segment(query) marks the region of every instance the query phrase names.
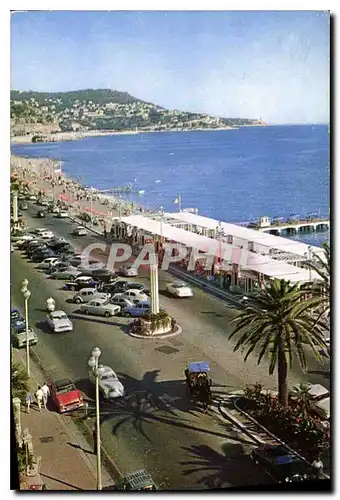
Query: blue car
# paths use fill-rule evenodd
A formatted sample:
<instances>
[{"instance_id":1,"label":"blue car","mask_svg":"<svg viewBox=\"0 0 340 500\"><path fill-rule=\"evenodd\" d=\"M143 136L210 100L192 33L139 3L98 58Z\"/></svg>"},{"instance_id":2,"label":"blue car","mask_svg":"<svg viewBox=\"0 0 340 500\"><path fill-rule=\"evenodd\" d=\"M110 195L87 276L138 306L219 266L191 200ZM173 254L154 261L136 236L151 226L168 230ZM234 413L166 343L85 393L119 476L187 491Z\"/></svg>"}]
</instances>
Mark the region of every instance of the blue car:
<instances>
[{"instance_id":1,"label":"blue car","mask_svg":"<svg viewBox=\"0 0 340 500\"><path fill-rule=\"evenodd\" d=\"M131 306L124 307L122 311L122 315L124 316L135 317L140 317L149 312L151 307L149 301L142 301L138 303Z\"/></svg>"},{"instance_id":2,"label":"blue car","mask_svg":"<svg viewBox=\"0 0 340 500\"><path fill-rule=\"evenodd\" d=\"M25 320L20 310L19 310L15 308L11 309L11 328L17 331L21 331L25 328L25 324L26 326Z\"/></svg>"}]
</instances>

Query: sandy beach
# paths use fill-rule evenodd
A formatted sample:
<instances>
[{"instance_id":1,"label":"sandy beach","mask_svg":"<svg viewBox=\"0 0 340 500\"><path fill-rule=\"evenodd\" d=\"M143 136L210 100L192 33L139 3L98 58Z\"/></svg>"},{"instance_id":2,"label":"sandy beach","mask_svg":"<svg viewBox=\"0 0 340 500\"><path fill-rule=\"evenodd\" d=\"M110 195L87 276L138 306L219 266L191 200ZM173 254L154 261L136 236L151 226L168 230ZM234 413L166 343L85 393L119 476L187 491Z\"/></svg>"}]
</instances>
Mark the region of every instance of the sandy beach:
<instances>
[{"instance_id":1,"label":"sandy beach","mask_svg":"<svg viewBox=\"0 0 340 500\"><path fill-rule=\"evenodd\" d=\"M129 215L133 213L143 213L145 210L140 206L128 202L110 194L102 193L94 188L86 188L80 183L65 175L62 170L62 162L57 160L46 158L28 158L11 155L11 175L15 175L21 180L27 183L36 194L40 192L44 194L48 200L54 200L62 204L73 218L78 219L80 215L85 213L92 214L92 218L98 221L98 229L103 231L105 226L106 231L110 230L112 223L112 219Z\"/></svg>"}]
</instances>

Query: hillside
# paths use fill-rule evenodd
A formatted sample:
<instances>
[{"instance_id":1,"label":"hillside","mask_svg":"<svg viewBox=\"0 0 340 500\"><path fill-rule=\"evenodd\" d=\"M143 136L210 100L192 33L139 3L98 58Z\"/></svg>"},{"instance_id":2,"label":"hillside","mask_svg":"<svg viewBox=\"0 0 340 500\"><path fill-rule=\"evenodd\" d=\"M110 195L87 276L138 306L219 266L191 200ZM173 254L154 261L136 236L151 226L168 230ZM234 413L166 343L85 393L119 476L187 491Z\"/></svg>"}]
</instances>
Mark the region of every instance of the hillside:
<instances>
[{"instance_id":1,"label":"hillside","mask_svg":"<svg viewBox=\"0 0 340 500\"><path fill-rule=\"evenodd\" d=\"M143 101L127 93L108 89L86 89L67 92L57 92L11 91L11 119L12 135L25 135L33 131L38 134L41 127L41 134L50 133L45 130L66 131L85 131L104 130L122 131L133 130L137 128L141 131L168 130L212 129L256 125L262 125L262 121L246 118L231 118L217 117L205 114L185 112L176 110L168 110L157 105Z\"/></svg>"}]
</instances>

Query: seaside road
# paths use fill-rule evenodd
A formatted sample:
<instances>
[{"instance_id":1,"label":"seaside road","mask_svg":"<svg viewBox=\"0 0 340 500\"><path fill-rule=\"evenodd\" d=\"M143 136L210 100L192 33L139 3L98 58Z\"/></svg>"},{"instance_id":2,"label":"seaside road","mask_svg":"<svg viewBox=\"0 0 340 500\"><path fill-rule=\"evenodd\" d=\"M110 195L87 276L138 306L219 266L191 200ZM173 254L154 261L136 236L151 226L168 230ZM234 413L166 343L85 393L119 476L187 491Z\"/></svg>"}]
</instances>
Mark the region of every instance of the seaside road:
<instances>
[{"instance_id":1,"label":"seaside road","mask_svg":"<svg viewBox=\"0 0 340 500\"><path fill-rule=\"evenodd\" d=\"M277 385L277 378L275 373L272 377L268 373L268 364L264 360L259 367L256 361L256 357L252 356L244 363L242 353L232 351L235 341L229 341L228 337L232 330L230 323L231 319L235 317L237 309L229 304L203 291L198 287L194 287L195 296L191 299L178 299L168 297L165 293L166 283L174 278L167 273L160 270L159 274L160 302L183 328L183 334L178 338L181 342L183 338L196 348L202 351L203 359L210 360L213 366L214 378L220 379L222 384L227 385L227 391L243 388L245 384L249 384L259 381L268 389L275 389ZM315 359L312 352L306 350L309 369L307 374L303 374L297 361L295 361L293 369L289 374L290 387L304 379L312 383L320 383L329 389L330 383L330 362L328 358L321 364ZM70 241L81 252L86 246L99 240L98 236L90 232L87 236L78 238L71 235L72 224L68 220L55 218L51 216L43 220L31 218L27 221L30 226L37 227L41 226L51 228L57 236L62 236ZM149 287L148 269L141 269L140 278L130 278L130 280L140 282ZM183 355L183 364L190 360L190 350L180 350ZM31 206L28 215L35 213ZM172 342L178 342L174 338Z\"/></svg>"},{"instance_id":2,"label":"seaside road","mask_svg":"<svg viewBox=\"0 0 340 500\"><path fill-rule=\"evenodd\" d=\"M94 390L87 378L87 361L93 347L98 345L102 352L101 363L111 365L118 373L126 389L126 398L116 402L101 402L101 424L103 445L124 475L140 468L145 468L150 472L161 489L198 489L263 484L269 483L269 479L251 460L248 455L253 446L249 439L227 423L220 420L211 409L207 415L190 405L184 382L183 369L187 359L199 359L204 357L204 351L187 341L184 335L169 341L146 341L132 338L126 334L127 319L117 317L106 319L95 317L84 317L76 312L77 306L67 301L74 293L61 290L62 282L49 279L32 264L24 259L16 249L11 256L11 266L12 306L22 307L21 284L22 278L27 278L32 293L29 304L29 318L39 337L39 343L33 348L48 373L48 379L70 377L90 400L90 416L94 416ZM74 323L74 331L62 334L51 334L44 323L46 299L49 295L54 297L58 308L65 310ZM218 389L213 366L214 390L218 396Z\"/></svg>"}]
</instances>

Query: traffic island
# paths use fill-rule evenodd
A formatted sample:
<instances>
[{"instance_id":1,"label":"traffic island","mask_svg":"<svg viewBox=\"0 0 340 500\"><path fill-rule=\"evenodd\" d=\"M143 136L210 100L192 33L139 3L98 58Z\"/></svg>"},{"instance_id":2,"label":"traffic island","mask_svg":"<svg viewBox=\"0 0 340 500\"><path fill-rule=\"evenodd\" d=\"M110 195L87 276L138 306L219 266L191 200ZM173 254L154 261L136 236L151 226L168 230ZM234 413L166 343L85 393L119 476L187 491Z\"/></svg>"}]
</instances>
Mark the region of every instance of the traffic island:
<instances>
[{"instance_id":1,"label":"traffic island","mask_svg":"<svg viewBox=\"0 0 340 500\"><path fill-rule=\"evenodd\" d=\"M177 335L181 333L182 329L176 322L174 318L164 311L155 314L149 313L133 321L129 326L129 333L132 337L141 338L165 338Z\"/></svg>"}]
</instances>

